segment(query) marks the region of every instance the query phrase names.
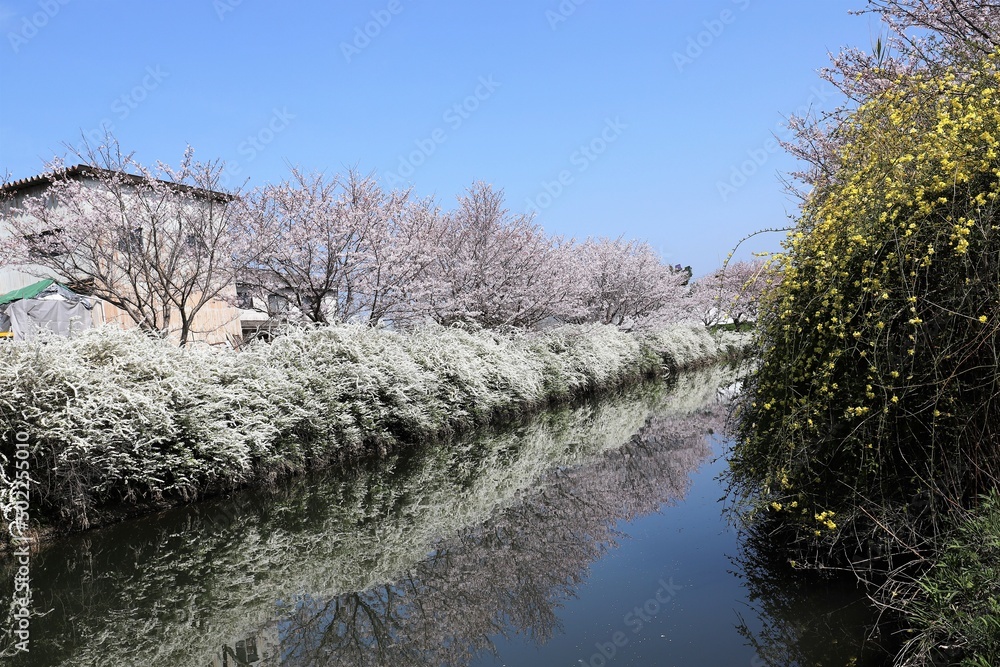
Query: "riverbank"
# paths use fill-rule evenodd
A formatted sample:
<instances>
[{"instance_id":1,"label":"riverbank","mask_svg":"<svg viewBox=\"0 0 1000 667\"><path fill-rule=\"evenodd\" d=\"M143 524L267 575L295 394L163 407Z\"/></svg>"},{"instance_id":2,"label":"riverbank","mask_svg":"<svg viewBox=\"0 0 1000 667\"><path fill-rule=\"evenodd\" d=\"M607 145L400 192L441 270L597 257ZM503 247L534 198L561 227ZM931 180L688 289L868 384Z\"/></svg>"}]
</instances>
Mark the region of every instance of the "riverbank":
<instances>
[{"instance_id":1,"label":"riverbank","mask_svg":"<svg viewBox=\"0 0 1000 667\"><path fill-rule=\"evenodd\" d=\"M505 629L544 641L551 620L564 615L566 594L601 597L600 609L614 617L602 593L585 584L604 556L616 550L628 522L642 516L661 522L674 545L669 563L648 554L663 571L651 577L630 577L633 586L617 593L625 603L642 602L660 574L682 586L677 597L701 599L700 587L689 585L690 567L675 560L679 553L704 564L707 540L715 567L702 576L726 582L728 595L715 590L713 601L728 604L740 590L718 541L691 538L692 529L714 536L725 526L715 510L718 486L709 483L709 505L678 509L712 446L705 433L719 431L728 409L716 390L735 381L734 368L716 364L663 381L647 382L579 400L442 443L419 445L286 480L271 492L242 491L141 519L67 536L40 546L31 556L33 605L42 612L31 619L32 653L12 656L10 667L132 664L141 656L143 664L202 667L225 662L226 649L255 644L261 666L287 662L345 665L469 664L469 652L490 653L485 639ZM742 647L729 617L712 607L713 630L701 618L686 615L686 622L718 643L717 630L729 636L728 645ZM17 569L16 559L0 559L0 579L10 582ZM633 561L612 557L616 567L631 569ZM530 664L557 664L552 658Z\"/></svg>"},{"instance_id":2,"label":"riverbank","mask_svg":"<svg viewBox=\"0 0 1000 667\"><path fill-rule=\"evenodd\" d=\"M0 346L0 416L3 426L4 481L0 501L8 518L16 512L14 480L15 443L27 443L31 487L28 501L33 532L70 532L242 487L272 486L280 479L351 458L374 456L417 441L437 440L548 405L737 354L746 339L730 333L711 334L702 327L678 327L652 333L627 333L610 326L568 326L537 333L470 332L452 328L430 327L405 333L345 325L287 332L271 343L258 343L241 352L202 348L179 348L137 333L104 328L69 339Z\"/></svg>"}]
</instances>

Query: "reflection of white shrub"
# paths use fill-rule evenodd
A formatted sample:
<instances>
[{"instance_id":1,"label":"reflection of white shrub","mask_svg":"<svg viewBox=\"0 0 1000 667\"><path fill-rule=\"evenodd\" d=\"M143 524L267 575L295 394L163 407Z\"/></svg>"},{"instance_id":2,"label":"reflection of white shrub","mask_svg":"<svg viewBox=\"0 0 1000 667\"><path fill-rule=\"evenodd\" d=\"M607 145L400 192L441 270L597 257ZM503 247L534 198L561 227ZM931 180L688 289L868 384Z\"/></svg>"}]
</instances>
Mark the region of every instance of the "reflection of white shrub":
<instances>
[{"instance_id":1,"label":"reflection of white shrub","mask_svg":"<svg viewBox=\"0 0 1000 667\"><path fill-rule=\"evenodd\" d=\"M447 543L465 531L475 538L476 528L532 497L560 504L552 519L568 528L563 534L519 535L535 548L560 541L563 554L569 538L587 541L586 526L613 527L620 517L648 511L685 490L689 473L708 452L701 436L717 417L712 382L732 383L732 372L708 367L691 374L683 373L669 390L662 384L636 392L616 392L601 400L544 412L519 427L421 449L295 485L267 500L265 513L243 493L224 504L206 503L186 513L181 531L171 522L123 547L110 546L121 527L94 533L87 553L63 552L68 560L89 562L88 568L74 569L51 590L80 638L78 645L68 640L53 665L124 664L139 654L150 665L209 665L222 643L243 639L293 612L296 600L325 599L395 583L438 549L454 557ZM33 620L32 630L42 636L58 636L67 621L54 615ZM495 552L516 574L531 551L517 556ZM91 577L93 572L103 572L92 585L75 585L75 577ZM39 586L40 607L48 604L48 586ZM464 614L471 613L465 600L456 603ZM127 551L127 567L116 560ZM152 608L139 601L158 601ZM479 582L479 570L468 581Z\"/></svg>"},{"instance_id":2,"label":"reflection of white shrub","mask_svg":"<svg viewBox=\"0 0 1000 667\"><path fill-rule=\"evenodd\" d=\"M146 502L169 497L184 499L262 478L270 479L375 447L435 436L489 421L498 415L708 359L720 352L716 340L704 330L681 329L634 336L609 326L566 326L538 334L479 332L433 327L406 333L342 326L290 331L271 344L258 344L243 352L176 347L135 332L101 328L73 338L0 346L0 422L7 433L26 431L31 439L39 494L37 511L57 515L67 525L85 527L94 521L95 508L106 501Z\"/></svg>"}]
</instances>

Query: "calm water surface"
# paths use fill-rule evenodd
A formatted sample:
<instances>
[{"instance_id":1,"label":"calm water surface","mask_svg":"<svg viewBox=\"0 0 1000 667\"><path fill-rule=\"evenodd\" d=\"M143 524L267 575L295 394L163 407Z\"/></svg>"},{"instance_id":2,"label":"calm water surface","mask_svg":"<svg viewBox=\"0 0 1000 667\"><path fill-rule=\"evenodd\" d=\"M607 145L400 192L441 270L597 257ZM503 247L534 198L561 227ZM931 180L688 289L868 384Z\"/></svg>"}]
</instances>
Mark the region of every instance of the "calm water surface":
<instances>
[{"instance_id":1,"label":"calm water surface","mask_svg":"<svg viewBox=\"0 0 1000 667\"><path fill-rule=\"evenodd\" d=\"M716 389L732 381L722 368L681 376L673 387L651 387L546 414L507 430L444 446L416 448L401 455L294 483L279 493L249 492L80 535L47 546L32 556L32 592L37 616L31 619L31 651L8 660L11 665L319 666L328 665L624 666L629 665L887 665L867 629L873 621L860 593L848 583L797 577L787 565L742 543L723 518L719 482L725 443L716 437L725 414ZM0 566L2 581L13 581L9 562Z\"/></svg>"}]
</instances>

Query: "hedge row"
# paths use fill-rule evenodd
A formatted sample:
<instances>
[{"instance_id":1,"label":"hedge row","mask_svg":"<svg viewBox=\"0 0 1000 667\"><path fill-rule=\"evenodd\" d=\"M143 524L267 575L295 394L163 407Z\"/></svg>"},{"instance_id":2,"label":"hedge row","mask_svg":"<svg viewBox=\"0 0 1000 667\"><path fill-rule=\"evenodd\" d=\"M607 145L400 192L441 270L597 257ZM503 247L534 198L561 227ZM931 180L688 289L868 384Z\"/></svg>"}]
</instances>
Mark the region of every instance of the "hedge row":
<instances>
[{"instance_id":1,"label":"hedge row","mask_svg":"<svg viewBox=\"0 0 1000 667\"><path fill-rule=\"evenodd\" d=\"M405 333L346 325L289 331L270 343L259 343L241 352L204 348L179 348L137 333L108 328L94 330L73 338L0 346L0 460L3 476L0 503L9 522L16 511L17 492L13 485L16 442L29 443L32 519L64 529L82 529L99 522L107 511L184 501L251 483L266 483L346 458L376 453L400 444L444 436L523 410L712 359L738 343L738 337L714 337L702 328L680 328L657 333L632 334L607 326L567 326L540 333L470 332L454 328L431 327Z\"/></svg>"}]
</instances>

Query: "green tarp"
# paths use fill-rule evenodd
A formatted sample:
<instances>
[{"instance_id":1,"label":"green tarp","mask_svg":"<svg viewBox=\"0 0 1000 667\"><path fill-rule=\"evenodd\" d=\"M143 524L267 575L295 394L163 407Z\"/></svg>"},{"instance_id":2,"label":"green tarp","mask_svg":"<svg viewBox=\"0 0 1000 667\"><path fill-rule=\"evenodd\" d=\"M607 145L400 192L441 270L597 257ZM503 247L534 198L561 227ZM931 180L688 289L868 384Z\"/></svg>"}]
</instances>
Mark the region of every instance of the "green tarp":
<instances>
[{"instance_id":1,"label":"green tarp","mask_svg":"<svg viewBox=\"0 0 1000 667\"><path fill-rule=\"evenodd\" d=\"M56 281L52 279L45 279L22 288L0 295L0 306L20 300L33 298L51 286Z\"/></svg>"},{"instance_id":2,"label":"green tarp","mask_svg":"<svg viewBox=\"0 0 1000 667\"><path fill-rule=\"evenodd\" d=\"M93 324L91 311L94 305L92 301L52 279L46 279L0 296L0 333L12 332L15 341L32 339L44 332L66 336L83 329L91 328Z\"/></svg>"}]
</instances>

